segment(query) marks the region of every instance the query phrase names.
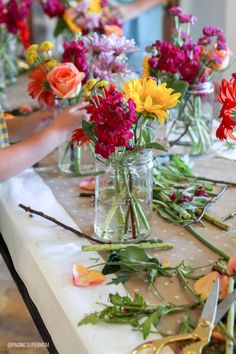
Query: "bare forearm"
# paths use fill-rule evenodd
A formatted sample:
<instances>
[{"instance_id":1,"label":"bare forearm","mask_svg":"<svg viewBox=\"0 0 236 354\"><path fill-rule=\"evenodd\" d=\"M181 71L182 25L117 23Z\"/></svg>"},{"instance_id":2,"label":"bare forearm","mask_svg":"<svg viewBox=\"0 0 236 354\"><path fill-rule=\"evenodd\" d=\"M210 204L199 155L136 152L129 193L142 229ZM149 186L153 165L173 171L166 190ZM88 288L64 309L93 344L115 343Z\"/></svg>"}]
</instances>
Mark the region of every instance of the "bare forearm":
<instances>
[{"instance_id":1,"label":"bare forearm","mask_svg":"<svg viewBox=\"0 0 236 354\"><path fill-rule=\"evenodd\" d=\"M28 128L26 124L25 117L17 117L19 118L7 119L7 122L6 120L8 130L9 138L10 142L14 142L19 141L27 137L28 135Z\"/></svg>"},{"instance_id":2,"label":"bare forearm","mask_svg":"<svg viewBox=\"0 0 236 354\"><path fill-rule=\"evenodd\" d=\"M141 12L141 13L146 11L157 5L161 4L162 5L166 3L166 0L137 0L136 3L139 8L140 8Z\"/></svg>"},{"instance_id":3,"label":"bare forearm","mask_svg":"<svg viewBox=\"0 0 236 354\"><path fill-rule=\"evenodd\" d=\"M5 148L0 149L0 159L1 163L0 174L0 182L18 173L31 166L38 161L44 157L58 146L60 139L57 132L50 127L48 127L41 132L37 133L33 136L23 141Z\"/></svg>"}]
</instances>

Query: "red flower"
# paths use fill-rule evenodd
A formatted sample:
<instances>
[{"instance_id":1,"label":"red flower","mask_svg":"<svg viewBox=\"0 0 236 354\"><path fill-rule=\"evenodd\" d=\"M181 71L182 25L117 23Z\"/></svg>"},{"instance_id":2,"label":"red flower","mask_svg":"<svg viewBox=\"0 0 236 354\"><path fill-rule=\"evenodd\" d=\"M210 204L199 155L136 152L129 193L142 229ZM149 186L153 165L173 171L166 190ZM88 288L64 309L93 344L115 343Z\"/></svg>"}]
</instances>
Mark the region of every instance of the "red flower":
<instances>
[{"instance_id":1,"label":"red flower","mask_svg":"<svg viewBox=\"0 0 236 354\"><path fill-rule=\"evenodd\" d=\"M85 134L82 128L79 128L73 132L72 138L72 142L78 144L78 146L83 146L86 151L86 149L87 145L93 143L89 137Z\"/></svg>"},{"instance_id":2,"label":"red flower","mask_svg":"<svg viewBox=\"0 0 236 354\"><path fill-rule=\"evenodd\" d=\"M29 42L30 32L28 27L26 23L22 22L18 22L17 24L18 30L18 34L21 41L25 49L27 49L28 48L30 44Z\"/></svg>"},{"instance_id":3,"label":"red flower","mask_svg":"<svg viewBox=\"0 0 236 354\"><path fill-rule=\"evenodd\" d=\"M28 90L29 94L32 98L38 98L38 101L40 105L44 105L53 106L54 104L54 96L51 90L45 88L47 83L46 78L47 73L43 70L41 66L40 65L34 69L28 77L32 80L31 81L28 86Z\"/></svg>"},{"instance_id":4,"label":"red flower","mask_svg":"<svg viewBox=\"0 0 236 354\"><path fill-rule=\"evenodd\" d=\"M124 147L128 148L129 141L133 136L131 129L132 125L137 121L137 116L135 110L136 106L132 99L126 100L121 92L118 91L112 84L108 89L105 89L105 97L99 96L98 97L94 96L90 101L90 105L87 109L87 112L91 114L90 120L96 124L96 132L98 141L95 145L95 152L106 158L107 158L115 151L116 147Z\"/></svg>"},{"instance_id":5,"label":"red flower","mask_svg":"<svg viewBox=\"0 0 236 354\"><path fill-rule=\"evenodd\" d=\"M235 274L236 274L236 256L232 256L234 257L231 257L227 265L227 274L231 276Z\"/></svg>"},{"instance_id":6,"label":"red flower","mask_svg":"<svg viewBox=\"0 0 236 354\"><path fill-rule=\"evenodd\" d=\"M236 140L236 138L233 134L234 129L236 125L236 116L235 112L236 104L236 79L234 78L233 78L229 81L223 78L221 85L220 92L218 100L223 106L220 112L219 118L223 119L222 120L221 123L216 132L216 136L220 139L223 140L227 139L228 135L230 137L234 140Z\"/></svg>"},{"instance_id":7,"label":"red flower","mask_svg":"<svg viewBox=\"0 0 236 354\"><path fill-rule=\"evenodd\" d=\"M195 196L201 196L208 197L208 193L207 192L204 188L200 187L198 190L198 191L195 192Z\"/></svg>"}]
</instances>

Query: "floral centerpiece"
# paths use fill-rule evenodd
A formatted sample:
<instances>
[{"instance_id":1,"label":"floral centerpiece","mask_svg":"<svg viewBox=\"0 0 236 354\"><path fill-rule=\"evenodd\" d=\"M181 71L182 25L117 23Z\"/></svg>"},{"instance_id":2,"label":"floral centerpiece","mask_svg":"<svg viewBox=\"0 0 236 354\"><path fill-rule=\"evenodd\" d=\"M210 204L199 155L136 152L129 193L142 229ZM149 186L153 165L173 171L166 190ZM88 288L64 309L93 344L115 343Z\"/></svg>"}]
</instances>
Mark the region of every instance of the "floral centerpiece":
<instances>
[{"instance_id":1,"label":"floral centerpiece","mask_svg":"<svg viewBox=\"0 0 236 354\"><path fill-rule=\"evenodd\" d=\"M203 28L203 36L195 43L189 34L191 25L195 24L196 18L192 15L186 15L180 7L173 7L168 10L175 18L175 27L173 31L172 39L171 43L158 40L146 49L151 55L145 58L144 65L144 76L153 76L162 82L167 82L168 87L171 87L182 93L183 97L175 118L168 127L168 139L170 147L177 144L190 147L188 151L194 154L200 154L206 151L209 147L211 143L211 127L213 114L212 109L214 87L211 81L214 72L222 71L227 68L231 54L230 50L227 47L225 38L222 29L215 27L207 27Z\"/></svg>"},{"instance_id":2,"label":"floral centerpiece","mask_svg":"<svg viewBox=\"0 0 236 354\"><path fill-rule=\"evenodd\" d=\"M82 85L88 74L88 70L86 58L82 56L84 49L83 43L78 43L77 50L81 57L74 56L74 63L67 59L71 50L68 46L64 51L61 64L52 56L53 43L46 41L38 45L36 44L31 45L26 52L26 56L27 62L31 65L32 70L29 76L30 79L28 87L28 91L32 98L37 98L40 105L53 106L60 110L81 101L82 93ZM94 165L87 161L87 164L82 166L81 160L83 159L82 155L82 151L72 144L72 140L60 146L58 150L58 162L60 170L66 173L89 174Z\"/></svg>"},{"instance_id":3,"label":"floral centerpiece","mask_svg":"<svg viewBox=\"0 0 236 354\"><path fill-rule=\"evenodd\" d=\"M221 84L219 97L217 98L222 106L219 117L221 119L221 123L216 132L216 136L221 140L226 140L229 136L232 140L236 140L234 132L236 125L235 115L236 99L236 75L234 72L230 81L223 79Z\"/></svg>"},{"instance_id":4,"label":"floral centerpiece","mask_svg":"<svg viewBox=\"0 0 236 354\"><path fill-rule=\"evenodd\" d=\"M63 33L71 34L78 33L82 33L83 35L96 32L103 34L108 34L115 33L121 36L122 32L122 27L120 22L116 19L110 16L107 0L82 0L78 1L52 0L40 0L44 11L49 17L57 17L57 23L54 31L54 35L57 36Z\"/></svg>"},{"instance_id":5,"label":"floral centerpiece","mask_svg":"<svg viewBox=\"0 0 236 354\"><path fill-rule=\"evenodd\" d=\"M7 106L7 101L5 93L6 83L11 83L15 82L18 74L16 46L16 40L19 39L25 49L29 46L29 29L26 20L29 14L31 5L31 0L24 0L20 1L16 0L0 1L0 2L0 96L2 96L2 100L0 97L0 102L3 106Z\"/></svg>"},{"instance_id":6,"label":"floral centerpiece","mask_svg":"<svg viewBox=\"0 0 236 354\"><path fill-rule=\"evenodd\" d=\"M73 141L79 144L85 144L92 141L94 143L97 156L96 201L95 232L99 238L113 242L128 241L146 237L151 233L152 198L152 148L165 150L160 144L153 142L154 136L151 128L145 124L156 119L163 123L168 115L167 110L172 109L178 102L180 93L173 93L173 89L167 88L165 83L158 85L155 79L144 78L129 81L124 84L124 88L121 92L114 86L105 81L91 80L87 82L85 95L90 97L87 110L90 115L89 121L83 121L82 128L74 132Z\"/></svg>"}]
</instances>

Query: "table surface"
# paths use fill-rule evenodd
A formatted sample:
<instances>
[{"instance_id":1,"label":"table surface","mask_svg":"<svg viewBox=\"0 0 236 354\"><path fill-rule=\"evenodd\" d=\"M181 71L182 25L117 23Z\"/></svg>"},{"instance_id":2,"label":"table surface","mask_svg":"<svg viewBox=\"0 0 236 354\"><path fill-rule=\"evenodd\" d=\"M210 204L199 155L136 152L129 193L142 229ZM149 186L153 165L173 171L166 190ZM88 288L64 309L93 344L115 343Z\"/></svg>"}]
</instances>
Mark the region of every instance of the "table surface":
<instances>
[{"instance_id":1,"label":"table surface","mask_svg":"<svg viewBox=\"0 0 236 354\"><path fill-rule=\"evenodd\" d=\"M128 353L133 346L142 341L141 335L131 331L128 327L102 325L77 327L77 323L84 314L98 308L95 302L99 299L105 302L109 292L119 291L124 294L123 286L117 287L103 284L96 287L85 289L74 288L70 279L71 266L73 262L87 265L93 263L91 258L95 255L82 254L80 247L84 242L68 232L62 230L37 217L32 220L22 213L17 206L18 202L24 203L52 215L74 227L78 227L87 234L93 234L93 226L94 208L90 199L78 197L80 191L79 184L80 178L59 173L56 165L57 151L42 160L36 170L43 180L30 170L5 182L0 185L0 202L1 206L0 221L0 229L7 244L17 271L27 287L30 294L45 322L60 353L64 354L74 354L76 345L80 346L79 354L92 353L101 341L108 344L102 353ZM188 264L196 266L205 266L201 271L206 274L209 270L208 265L219 258L216 254L198 241L183 228L167 223L154 212L153 219L153 236L176 245L175 249L164 251L153 251L149 253L161 260L168 259L171 265L176 265L184 259ZM235 181L236 166L234 162L226 159L220 159L212 152L204 156L194 159L194 171L200 175L221 179ZM156 281L156 286L167 302L173 302L177 305L192 302L193 298L183 287L175 276L169 279L161 278ZM208 240L231 255L235 254L236 232L234 228L227 233L209 224L204 228L196 226ZM213 205L209 211L219 217L223 217L235 210L236 188L229 188L218 202ZM159 304L163 302L144 281L140 274L129 281L126 288L132 294L137 289L150 303ZM26 93L26 82L23 76L19 85L10 87L10 98L12 106L31 102ZM163 320L158 328L161 332L172 333L176 331L180 321L180 315L172 315ZM234 218L230 223L235 227L236 223ZM125 339L129 332L129 341Z\"/></svg>"}]
</instances>

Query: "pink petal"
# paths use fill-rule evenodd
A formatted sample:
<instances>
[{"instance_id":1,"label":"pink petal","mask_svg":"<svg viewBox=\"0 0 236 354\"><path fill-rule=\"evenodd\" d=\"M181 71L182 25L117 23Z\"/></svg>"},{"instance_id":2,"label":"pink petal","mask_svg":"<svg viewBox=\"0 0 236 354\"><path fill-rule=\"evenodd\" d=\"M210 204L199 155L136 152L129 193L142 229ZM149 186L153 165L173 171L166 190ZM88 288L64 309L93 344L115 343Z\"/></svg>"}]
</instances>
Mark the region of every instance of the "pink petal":
<instances>
[{"instance_id":1,"label":"pink petal","mask_svg":"<svg viewBox=\"0 0 236 354\"><path fill-rule=\"evenodd\" d=\"M95 189L95 184L96 178L94 177L90 177L80 182L79 187L86 190L90 191L94 191Z\"/></svg>"}]
</instances>

